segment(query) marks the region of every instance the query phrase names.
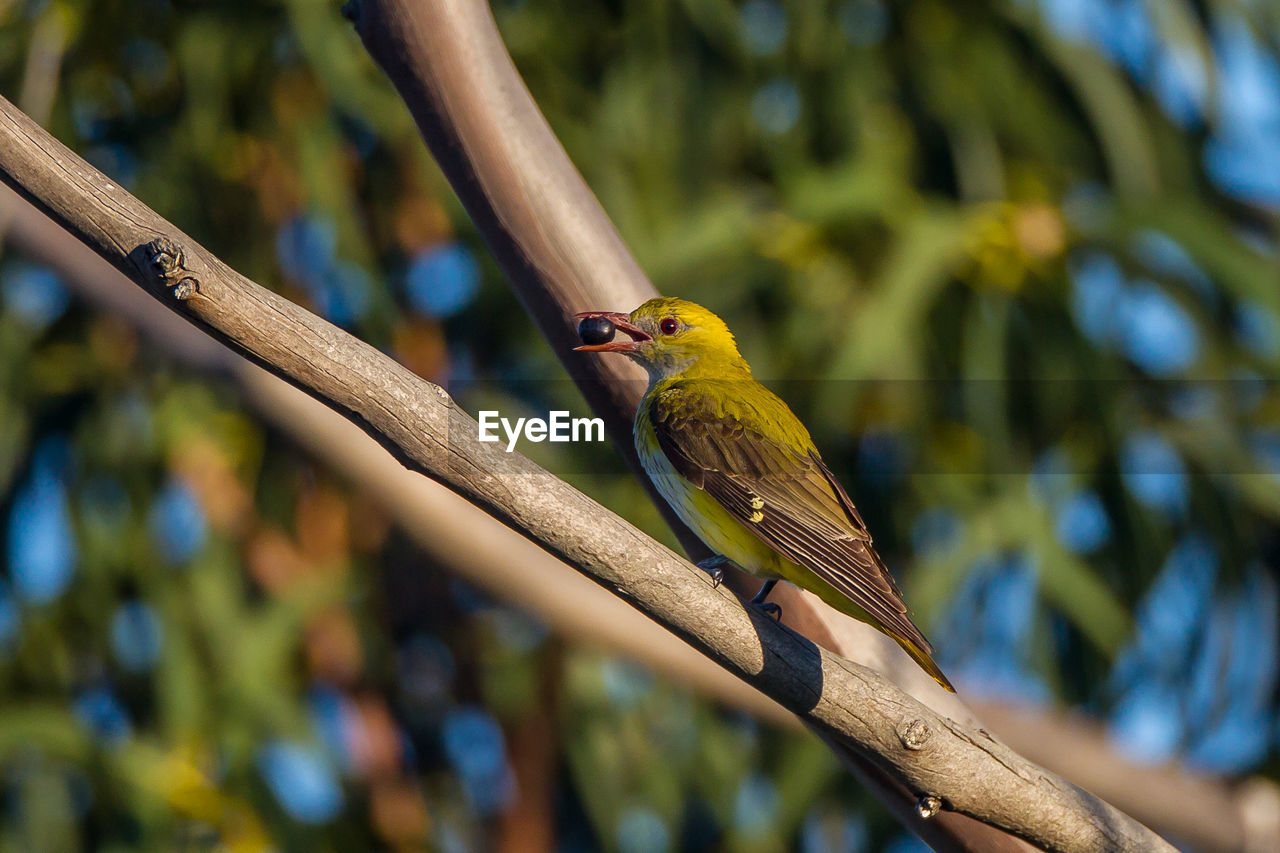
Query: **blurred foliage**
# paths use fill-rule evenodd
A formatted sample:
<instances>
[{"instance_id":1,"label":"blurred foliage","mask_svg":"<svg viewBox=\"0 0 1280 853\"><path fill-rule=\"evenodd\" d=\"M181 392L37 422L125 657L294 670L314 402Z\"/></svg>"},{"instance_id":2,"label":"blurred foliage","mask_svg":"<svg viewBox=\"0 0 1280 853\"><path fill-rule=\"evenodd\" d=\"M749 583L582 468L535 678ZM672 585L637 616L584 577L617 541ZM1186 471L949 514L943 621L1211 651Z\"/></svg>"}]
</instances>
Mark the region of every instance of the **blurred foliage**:
<instances>
[{"instance_id":1,"label":"blurred foliage","mask_svg":"<svg viewBox=\"0 0 1280 853\"><path fill-rule=\"evenodd\" d=\"M1280 518L1280 269L1275 250L1280 181L1280 6L1268 0L885 0L546 0L495 5L512 54L552 125L661 291L704 302L729 320L754 368L796 407L853 493L949 673L969 691L1082 707L1109 721L1119 749L1143 759L1179 758L1211 772L1277 774L1277 522ZM770 731L589 649L566 648L518 613L480 597L414 552L377 509L252 419L229 388L172 366L121 320L88 312L50 271L7 253L0 260L0 769L2 849L517 849L550 832L559 850L907 850L911 845L812 739ZM467 402L517 415L583 405L514 299L421 144L403 107L330 2L0 0L0 89L77 151L237 268L386 350ZM538 459L660 537L670 534L606 447L526 446Z\"/></svg>"}]
</instances>

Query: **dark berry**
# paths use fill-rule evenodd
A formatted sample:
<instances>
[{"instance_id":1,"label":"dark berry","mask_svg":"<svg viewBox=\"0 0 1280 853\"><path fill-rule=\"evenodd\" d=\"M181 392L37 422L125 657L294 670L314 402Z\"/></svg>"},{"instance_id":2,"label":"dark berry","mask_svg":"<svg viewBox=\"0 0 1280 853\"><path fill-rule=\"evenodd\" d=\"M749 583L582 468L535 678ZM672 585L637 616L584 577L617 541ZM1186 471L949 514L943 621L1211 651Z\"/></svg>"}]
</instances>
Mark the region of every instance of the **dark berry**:
<instances>
[{"instance_id":1,"label":"dark berry","mask_svg":"<svg viewBox=\"0 0 1280 853\"><path fill-rule=\"evenodd\" d=\"M607 317L597 316L582 319L578 327L578 334L583 343L589 345L596 345L606 343L612 340L616 330L614 325Z\"/></svg>"}]
</instances>

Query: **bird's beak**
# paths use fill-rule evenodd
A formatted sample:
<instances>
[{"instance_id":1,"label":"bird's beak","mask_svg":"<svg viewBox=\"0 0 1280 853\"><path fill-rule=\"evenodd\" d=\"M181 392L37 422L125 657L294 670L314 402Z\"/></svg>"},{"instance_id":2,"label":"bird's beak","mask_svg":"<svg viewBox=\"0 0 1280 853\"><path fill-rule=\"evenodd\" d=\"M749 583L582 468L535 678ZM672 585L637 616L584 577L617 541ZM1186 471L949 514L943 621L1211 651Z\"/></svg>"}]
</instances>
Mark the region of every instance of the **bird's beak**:
<instances>
[{"instance_id":1,"label":"bird's beak","mask_svg":"<svg viewBox=\"0 0 1280 853\"><path fill-rule=\"evenodd\" d=\"M603 317L612 322L616 329L628 335L632 340L616 340L600 344L586 345L575 347L574 352L633 352L639 350L642 345L652 340L652 336L647 333L631 322L628 315L616 312L594 311L577 313L575 316L578 320L597 317Z\"/></svg>"}]
</instances>

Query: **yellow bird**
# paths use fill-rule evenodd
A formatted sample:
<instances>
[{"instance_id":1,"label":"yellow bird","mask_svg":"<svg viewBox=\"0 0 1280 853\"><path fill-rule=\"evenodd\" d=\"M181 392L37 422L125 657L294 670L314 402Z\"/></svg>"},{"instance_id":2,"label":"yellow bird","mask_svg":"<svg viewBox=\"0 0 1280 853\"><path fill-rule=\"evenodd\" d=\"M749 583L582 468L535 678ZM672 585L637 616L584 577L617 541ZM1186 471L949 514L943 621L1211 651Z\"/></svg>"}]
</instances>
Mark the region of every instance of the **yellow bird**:
<instances>
[{"instance_id":1,"label":"yellow bird","mask_svg":"<svg viewBox=\"0 0 1280 853\"><path fill-rule=\"evenodd\" d=\"M708 309L679 298L655 298L628 314L598 311L581 313L580 334L585 343L577 351L622 353L647 369L650 383L637 412L633 435L640 460L657 488L681 518L717 556L701 564L719 585L727 562L767 580L750 603L778 616L780 608L766 598L780 578L812 592L834 608L889 635L946 690L955 690L931 657L931 646L909 617L896 583L872 545L872 538L852 500L823 462L805 426L781 399L754 379L727 325ZM630 340L613 340L615 330L625 333Z\"/></svg>"}]
</instances>

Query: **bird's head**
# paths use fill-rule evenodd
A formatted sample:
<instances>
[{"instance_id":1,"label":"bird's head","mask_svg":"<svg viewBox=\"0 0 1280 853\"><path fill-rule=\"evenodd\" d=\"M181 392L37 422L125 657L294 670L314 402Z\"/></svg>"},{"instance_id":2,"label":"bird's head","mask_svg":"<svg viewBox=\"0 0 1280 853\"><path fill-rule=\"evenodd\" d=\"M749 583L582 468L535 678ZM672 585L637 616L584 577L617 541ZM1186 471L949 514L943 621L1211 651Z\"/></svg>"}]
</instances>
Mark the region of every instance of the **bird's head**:
<instances>
[{"instance_id":1,"label":"bird's head","mask_svg":"<svg viewBox=\"0 0 1280 853\"><path fill-rule=\"evenodd\" d=\"M574 351L622 353L646 368L652 380L684 374L692 369L722 375L750 370L738 351L734 337L725 323L711 311L697 304L675 297L660 297L647 301L629 314L599 311L585 312L575 315L582 320L604 319L630 340L605 340L576 347ZM602 330L610 337L607 324L601 323Z\"/></svg>"}]
</instances>

